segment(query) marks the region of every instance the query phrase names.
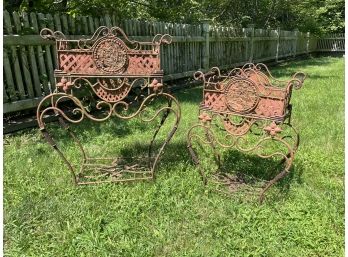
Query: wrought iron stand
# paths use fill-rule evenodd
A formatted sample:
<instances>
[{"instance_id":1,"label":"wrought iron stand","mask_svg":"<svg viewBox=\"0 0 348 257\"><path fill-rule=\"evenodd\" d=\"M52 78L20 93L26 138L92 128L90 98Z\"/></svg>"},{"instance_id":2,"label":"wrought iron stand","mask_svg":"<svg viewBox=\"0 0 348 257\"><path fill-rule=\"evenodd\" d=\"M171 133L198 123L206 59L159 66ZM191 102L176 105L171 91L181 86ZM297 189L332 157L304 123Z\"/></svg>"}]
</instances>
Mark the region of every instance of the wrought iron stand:
<instances>
[{"instance_id":1,"label":"wrought iron stand","mask_svg":"<svg viewBox=\"0 0 348 257\"><path fill-rule=\"evenodd\" d=\"M187 135L188 148L194 162L197 165L204 182L212 181L220 185L228 186L229 190L224 190L231 192L237 191L243 187L251 189L242 176L232 176L222 170L221 156L218 147L235 149L247 153L253 153L262 158L273 158L277 157L281 159L280 163L283 167L277 175L262 186L259 201L263 201L265 192L274 184L287 174L293 162L294 156L299 144L299 135L296 130L291 124L291 106L290 102L292 90L301 88L306 75L301 72L295 73L289 81L283 81L273 78L265 64L253 64L249 63L240 68L233 69L225 77L216 66L209 72L205 74L199 71L195 73L195 79L204 81L203 100L199 107L199 123L190 128ZM212 151L217 167L217 172L211 172L202 167L201 159L198 155L198 147L209 146Z\"/></svg>"},{"instance_id":2,"label":"wrought iron stand","mask_svg":"<svg viewBox=\"0 0 348 257\"><path fill-rule=\"evenodd\" d=\"M58 153L71 172L75 184L93 184L105 182L116 182L154 179L155 172L160 156L176 131L180 120L180 107L176 98L165 90L163 83L163 72L160 68L160 47L162 43L171 44L171 37L167 35L156 35L151 42L141 42L130 40L120 28L116 27L111 28L99 27L91 38L74 40L66 39L65 35L58 31L54 32L48 29L43 29L40 34L44 39L55 40L58 67L55 71L56 87L54 92L44 97L37 107L37 119L39 127L44 137ZM79 123L87 118L93 121L102 122L113 116L126 121L138 116L143 122L150 122L161 117L160 123L155 130L149 146L147 156L143 157L95 158L89 157L80 141L69 125ZM75 141L81 153L82 159L78 169L71 163L50 134L44 121L44 117L48 112L54 113L58 118L59 123L67 132L71 139ZM174 123L171 127L170 131L154 153L154 147L156 136L171 113L174 114ZM97 100L94 107L98 112L90 112L79 95L81 91L87 89ZM157 106L151 114L148 107L159 99L163 99ZM68 104L73 107L72 112L67 112L61 107Z\"/></svg>"}]
</instances>

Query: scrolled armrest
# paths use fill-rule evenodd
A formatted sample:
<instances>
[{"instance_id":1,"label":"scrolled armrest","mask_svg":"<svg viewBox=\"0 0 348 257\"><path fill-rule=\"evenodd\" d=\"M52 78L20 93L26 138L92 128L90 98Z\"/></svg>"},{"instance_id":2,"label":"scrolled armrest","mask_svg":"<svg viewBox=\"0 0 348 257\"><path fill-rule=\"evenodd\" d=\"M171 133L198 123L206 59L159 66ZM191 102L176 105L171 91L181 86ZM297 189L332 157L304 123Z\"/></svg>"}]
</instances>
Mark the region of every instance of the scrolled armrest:
<instances>
[{"instance_id":1,"label":"scrolled armrest","mask_svg":"<svg viewBox=\"0 0 348 257\"><path fill-rule=\"evenodd\" d=\"M293 85L295 88L296 89L300 89L302 87L303 83L306 78L306 74L302 72L298 72L294 74L292 78L293 84Z\"/></svg>"},{"instance_id":2,"label":"scrolled armrest","mask_svg":"<svg viewBox=\"0 0 348 257\"><path fill-rule=\"evenodd\" d=\"M288 81L287 86L287 91L290 95L293 87L294 88L297 90L301 88L302 88L304 81L306 78L306 74L302 72L297 72L292 76L291 80Z\"/></svg>"},{"instance_id":3,"label":"scrolled armrest","mask_svg":"<svg viewBox=\"0 0 348 257\"><path fill-rule=\"evenodd\" d=\"M194 73L194 76L193 74L195 80L201 80L205 82L206 82L206 78L213 77L211 76L216 76L216 74L219 78L221 76L220 69L218 67L214 67L210 69L211 70L206 73L201 72L203 71L198 71Z\"/></svg>"},{"instance_id":4,"label":"scrolled armrest","mask_svg":"<svg viewBox=\"0 0 348 257\"><path fill-rule=\"evenodd\" d=\"M161 43L170 44L172 43L172 36L171 36L168 34L163 34L165 35L160 34L156 34L153 39L152 42L153 44L157 44L160 45Z\"/></svg>"},{"instance_id":5,"label":"scrolled armrest","mask_svg":"<svg viewBox=\"0 0 348 257\"><path fill-rule=\"evenodd\" d=\"M55 31L55 32L47 28L45 28L40 31L40 36L44 39L53 40L57 40L66 39L66 37L63 33L59 31Z\"/></svg>"}]
</instances>

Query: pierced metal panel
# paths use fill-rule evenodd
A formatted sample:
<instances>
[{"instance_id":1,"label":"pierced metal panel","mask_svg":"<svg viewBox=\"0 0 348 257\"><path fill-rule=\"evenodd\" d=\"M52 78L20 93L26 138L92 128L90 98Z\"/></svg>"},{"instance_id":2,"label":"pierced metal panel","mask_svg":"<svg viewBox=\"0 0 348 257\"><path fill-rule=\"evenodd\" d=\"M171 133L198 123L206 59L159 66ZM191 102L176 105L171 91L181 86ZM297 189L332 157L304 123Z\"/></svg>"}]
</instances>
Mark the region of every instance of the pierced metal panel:
<instances>
[{"instance_id":1,"label":"pierced metal panel","mask_svg":"<svg viewBox=\"0 0 348 257\"><path fill-rule=\"evenodd\" d=\"M46 96L39 104L37 111L38 124L43 135L58 153L71 172L76 184L93 184L105 182L117 182L154 179L155 171L161 155L177 129L181 116L179 103L176 99L163 85L163 72L160 66L160 47L162 43L171 44L171 37L167 35L156 35L151 42L142 42L130 40L120 27L109 28L105 27L99 27L91 38L75 39L69 39L62 33L58 31L54 32L48 29L43 29L40 33L44 39L55 40L58 64L54 74L56 81L56 88L54 92ZM112 117L122 120L127 120L137 117L144 122L151 122L160 119L159 124L155 130L149 146L147 156L98 157L89 157L78 137L70 128L70 124L77 124L86 119L98 122L105 121ZM60 125L64 128L71 140L75 141L81 153L82 158L79 171L70 161L68 157L60 149L52 136L48 133L44 118L49 113L53 114L58 117ZM157 137L164 123L168 123L167 117L171 114L175 115L172 126L164 126L170 129L165 138L161 143ZM148 107L158 100L162 100L156 106L155 112ZM83 100L88 95L92 96L88 107ZM64 103L69 103L70 112L64 107ZM160 145L155 147L155 142ZM94 108L95 112L89 111ZM87 89L88 94L84 94Z\"/></svg>"},{"instance_id":2,"label":"pierced metal panel","mask_svg":"<svg viewBox=\"0 0 348 257\"><path fill-rule=\"evenodd\" d=\"M275 183L288 173L293 162L294 156L299 144L299 135L297 131L291 124L291 107L290 100L293 88L297 89L301 88L305 78L305 74L301 72L295 73L289 81L283 81L274 79L264 64L250 64L229 71L226 75L222 75L219 69L215 67L205 74L200 71L194 74L195 80L203 80L203 99L200 105L198 118L199 122L190 128L187 135L189 152L201 175L205 184L212 180L215 184L224 186L224 190L217 189L226 193L234 193L243 187L254 193L253 187L247 184L244 176L238 173L233 176L223 170L219 148L233 148L245 153L253 153L262 158L280 158L283 169L270 180L264 181L260 189L259 201L263 201L265 192ZM214 172L206 171L201 164L198 149L206 149L206 145L211 148L218 170ZM270 147L269 143L274 143L275 147Z\"/></svg>"}]
</instances>

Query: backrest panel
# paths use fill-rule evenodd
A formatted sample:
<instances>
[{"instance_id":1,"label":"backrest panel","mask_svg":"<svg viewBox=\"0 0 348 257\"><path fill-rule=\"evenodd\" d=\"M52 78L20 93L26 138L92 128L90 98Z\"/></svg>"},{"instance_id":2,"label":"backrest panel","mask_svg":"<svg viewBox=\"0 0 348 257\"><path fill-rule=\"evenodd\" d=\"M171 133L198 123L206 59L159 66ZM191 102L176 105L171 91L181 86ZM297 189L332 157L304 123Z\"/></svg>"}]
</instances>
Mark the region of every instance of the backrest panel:
<instances>
[{"instance_id":1,"label":"backrest panel","mask_svg":"<svg viewBox=\"0 0 348 257\"><path fill-rule=\"evenodd\" d=\"M221 75L220 70L216 67L206 74L198 71L195 75L195 79L203 79L204 83L203 96L203 100L201 104L201 108L210 110L219 113L223 113L250 117L258 119L271 119L282 120L287 114L287 110L289 103L293 86L297 88L301 87L303 80L298 79L296 76L287 81L283 81L273 78L264 64L248 64L240 68L234 69L226 75Z\"/></svg>"},{"instance_id":2,"label":"backrest panel","mask_svg":"<svg viewBox=\"0 0 348 257\"><path fill-rule=\"evenodd\" d=\"M153 75L163 75L160 65L160 44L165 43L169 44L172 38L168 35L156 35L151 42L142 42L131 40L126 36L122 29L117 27L109 28L100 26L91 38L87 39L68 39L60 32L53 32L48 29L44 29L41 33L42 38L56 39L57 56L58 66L56 72L61 76L64 72L68 76L124 76L128 75L141 77Z\"/></svg>"}]
</instances>

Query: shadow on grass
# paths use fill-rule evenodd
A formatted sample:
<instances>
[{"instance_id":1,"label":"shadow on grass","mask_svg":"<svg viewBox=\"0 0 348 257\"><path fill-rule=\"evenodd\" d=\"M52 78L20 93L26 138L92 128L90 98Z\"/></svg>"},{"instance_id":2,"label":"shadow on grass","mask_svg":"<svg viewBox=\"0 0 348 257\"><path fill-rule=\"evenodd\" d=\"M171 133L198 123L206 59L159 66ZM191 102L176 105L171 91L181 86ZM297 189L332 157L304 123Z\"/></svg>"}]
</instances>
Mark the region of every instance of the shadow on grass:
<instances>
[{"instance_id":1,"label":"shadow on grass","mask_svg":"<svg viewBox=\"0 0 348 257\"><path fill-rule=\"evenodd\" d=\"M315 74L311 74L307 76L307 79L318 80L336 79L339 79L343 76L336 75L338 76L330 75L323 75Z\"/></svg>"},{"instance_id":2,"label":"shadow on grass","mask_svg":"<svg viewBox=\"0 0 348 257\"><path fill-rule=\"evenodd\" d=\"M271 159L264 159L254 155L246 154L236 150L228 150L223 153L222 172L240 174L248 178L251 186L253 186L253 178L257 181L267 181L275 177L278 173L282 171L282 166L279 165L279 160ZM192 173L192 169L198 172L195 167L188 152L187 145L185 140L172 140L166 147L158 163L156 170L157 175L169 174L173 168L179 165L185 170L177 170L177 172L185 172L188 168ZM280 194L273 194L270 198L266 192L266 196L271 202L275 202L286 199L290 189L292 182L302 183L302 177L303 169L301 164L295 159L294 163L290 170L289 174L272 186L277 188ZM108 148L112 150L117 148L119 153L114 155L123 158L141 156L147 156L149 144L152 136L148 136L149 140L134 140L125 145L120 144L116 141L111 142ZM109 127L106 131L111 132L130 133L127 129L122 128L115 130ZM164 139L162 136L160 141L156 141L154 148L156 153ZM70 139L66 136L61 136L58 143L62 144ZM90 124L88 121L85 128L78 128L82 130L87 128ZM101 128L97 128L101 131L106 132ZM70 146L74 143L70 142ZM94 157L101 157L99 156L91 156Z\"/></svg>"},{"instance_id":3,"label":"shadow on grass","mask_svg":"<svg viewBox=\"0 0 348 257\"><path fill-rule=\"evenodd\" d=\"M259 180L268 181L272 179L283 170L283 166L280 159L275 159L269 158L267 159L261 158L255 155L248 154L235 150L230 150L224 153L224 157L223 168L224 172L236 172L237 174L241 174L255 180ZM301 184L302 180L301 178L303 172L301 166L295 160L290 169L289 173L275 184L282 192L288 192L290 185L294 179Z\"/></svg>"},{"instance_id":4,"label":"shadow on grass","mask_svg":"<svg viewBox=\"0 0 348 257\"><path fill-rule=\"evenodd\" d=\"M181 91L176 92L176 96L180 104L181 103L186 103L184 102L194 103L198 106L199 104L202 100L203 90L202 85L204 84L200 84L195 87L185 89L179 90Z\"/></svg>"},{"instance_id":5,"label":"shadow on grass","mask_svg":"<svg viewBox=\"0 0 348 257\"><path fill-rule=\"evenodd\" d=\"M288 72L287 68L292 69L297 69L302 70L300 69L305 69L309 66L314 66L312 65L319 66L328 66L328 64L332 63L332 57L328 58L316 58L311 56L307 58L299 60L291 60L283 62L276 66L272 67L271 73L273 69L277 74L282 75L287 75L286 73ZM285 70L282 69L286 68L285 69ZM339 58L338 56L337 59ZM287 74L290 75L292 74Z\"/></svg>"},{"instance_id":6,"label":"shadow on grass","mask_svg":"<svg viewBox=\"0 0 348 257\"><path fill-rule=\"evenodd\" d=\"M224 157L219 168L219 175L212 177L212 174L207 176L208 180L208 184L218 185L217 191L222 193L226 197L230 197L239 201L254 202L258 202L258 199L262 191L268 183L271 180L278 174L283 171L283 167L280 163L280 160L272 159L264 159L255 155L243 153L236 150L229 150L224 153ZM290 169L289 173L270 187L265 193L266 202L273 203L281 202L289 198L289 194L291 191L291 185L295 182L302 183L302 178L303 168L295 162ZM216 178L219 178L219 183L216 183ZM210 170L205 170L206 175L208 171Z\"/></svg>"},{"instance_id":7,"label":"shadow on grass","mask_svg":"<svg viewBox=\"0 0 348 257\"><path fill-rule=\"evenodd\" d=\"M157 122L144 122L138 119L129 120L129 121L116 118L112 118L107 121L100 123L89 120L85 120L78 124L70 124L70 129L80 142L89 157L110 157L114 156L125 157L148 156L149 145L158 126L160 118L157 119ZM48 131L51 135L64 155L68 155L66 152L69 148L69 152L80 155L79 147L75 143L72 137L60 126L58 122L48 123ZM165 147L165 155L166 161L171 161L170 153L174 152L176 157L173 158L173 162L179 158L179 161L183 160L187 160L188 155L187 153L186 142L181 141L173 143L173 139L177 136L178 131L176 131L171 140ZM153 155L156 154L166 139L168 134L171 130L174 123L173 117L168 117L166 121L168 126L163 125L159 131L153 145ZM47 141L38 137L38 141L46 142Z\"/></svg>"}]
</instances>

